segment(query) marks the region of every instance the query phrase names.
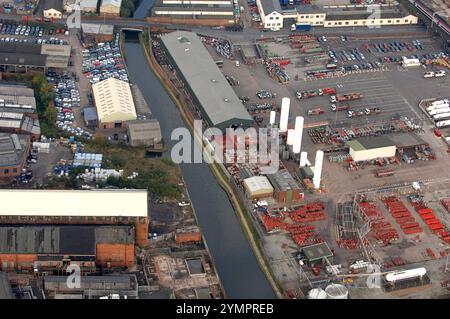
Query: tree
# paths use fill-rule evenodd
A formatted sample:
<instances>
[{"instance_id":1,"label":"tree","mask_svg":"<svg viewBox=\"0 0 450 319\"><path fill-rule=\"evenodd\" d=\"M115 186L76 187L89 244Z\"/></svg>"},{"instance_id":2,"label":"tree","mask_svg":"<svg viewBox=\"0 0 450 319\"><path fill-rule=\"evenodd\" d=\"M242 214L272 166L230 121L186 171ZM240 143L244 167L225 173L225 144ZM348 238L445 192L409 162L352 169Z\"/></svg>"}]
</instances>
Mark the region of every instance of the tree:
<instances>
[{"instance_id":1,"label":"tree","mask_svg":"<svg viewBox=\"0 0 450 319\"><path fill-rule=\"evenodd\" d=\"M55 107L53 102L50 102L44 113L44 117L47 123L50 127L55 127L55 125L57 117L57 111Z\"/></svg>"}]
</instances>

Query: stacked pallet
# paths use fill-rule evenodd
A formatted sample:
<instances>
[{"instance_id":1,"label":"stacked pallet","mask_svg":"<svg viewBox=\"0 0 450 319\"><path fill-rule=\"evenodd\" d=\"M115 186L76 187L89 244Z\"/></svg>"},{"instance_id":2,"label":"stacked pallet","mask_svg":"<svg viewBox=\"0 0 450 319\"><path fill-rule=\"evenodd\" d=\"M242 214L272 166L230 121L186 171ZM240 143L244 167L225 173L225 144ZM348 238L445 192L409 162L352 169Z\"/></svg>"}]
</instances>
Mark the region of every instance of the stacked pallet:
<instances>
[{"instance_id":1,"label":"stacked pallet","mask_svg":"<svg viewBox=\"0 0 450 319\"><path fill-rule=\"evenodd\" d=\"M409 235L421 233L424 231L416 221L404 204L402 203L400 199L395 196L391 196L384 199L383 201L386 206L388 210L395 219L400 226L404 234Z\"/></svg>"},{"instance_id":2,"label":"stacked pallet","mask_svg":"<svg viewBox=\"0 0 450 319\"><path fill-rule=\"evenodd\" d=\"M261 222L267 232L270 232L278 230L282 230L289 233L296 244L300 247L317 243L323 242L322 238L315 230L315 226L307 223L311 222L325 220L326 216L324 210L326 205L322 202L316 202L304 205L297 209L288 213L281 213L278 217L270 216L267 212L260 215ZM289 217L289 221L287 221L287 217Z\"/></svg>"}]
</instances>

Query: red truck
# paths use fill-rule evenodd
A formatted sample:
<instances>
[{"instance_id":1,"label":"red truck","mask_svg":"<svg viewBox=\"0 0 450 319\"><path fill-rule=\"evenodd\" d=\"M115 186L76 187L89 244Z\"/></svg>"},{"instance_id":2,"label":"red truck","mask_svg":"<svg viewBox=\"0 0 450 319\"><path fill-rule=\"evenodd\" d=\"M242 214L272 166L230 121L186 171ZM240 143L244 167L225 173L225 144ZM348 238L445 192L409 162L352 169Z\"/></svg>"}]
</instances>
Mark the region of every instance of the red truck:
<instances>
[{"instance_id":1,"label":"red truck","mask_svg":"<svg viewBox=\"0 0 450 319\"><path fill-rule=\"evenodd\" d=\"M330 102L333 103L347 101L357 100L363 98L363 95L359 93L348 93L350 94L336 95L332 95L330 98Z\"/></svg>"},{"instance_id":2,"label":"red truck","mask_svg":"<svg viewBox=\"0 0 450 319\"><path fill-rule=\"evenodd\" d=\"M319 115L325 113L323 109L319 107L320 108L316 108L308 110L308 115L311 116Z\"/></svg>"},{"instance_id":3,"label":"red truck","mask_svg":"<svg viewBox=\"0 0 450 319\"><path fill-rule=\"evenodd\" d=\"M329 95L336 94L336 90L334 88L330 88L328 87L323 89L322 90L323 94L325 95Z\"/></svg>"}]
</instances>

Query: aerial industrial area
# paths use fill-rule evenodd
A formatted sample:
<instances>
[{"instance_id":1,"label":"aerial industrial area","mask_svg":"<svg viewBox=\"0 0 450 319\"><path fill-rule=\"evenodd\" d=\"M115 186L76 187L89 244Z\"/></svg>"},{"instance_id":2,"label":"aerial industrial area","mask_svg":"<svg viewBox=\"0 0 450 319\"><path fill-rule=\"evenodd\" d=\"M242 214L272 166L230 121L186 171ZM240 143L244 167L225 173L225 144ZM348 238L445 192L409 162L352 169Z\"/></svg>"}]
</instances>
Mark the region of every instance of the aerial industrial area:
<instances>
[{"instance_id":1,"label":"aerial industrial area","mask_svg":"<svg viewBox=\"0 0 450 319\"><path fill-rule=\"evenodd\" d=\"M145 0L0 0L0 299L446 299L450 298L450 6L447 1L391 0L205 0L199 1Z\"/></svg>"}]
</instances>

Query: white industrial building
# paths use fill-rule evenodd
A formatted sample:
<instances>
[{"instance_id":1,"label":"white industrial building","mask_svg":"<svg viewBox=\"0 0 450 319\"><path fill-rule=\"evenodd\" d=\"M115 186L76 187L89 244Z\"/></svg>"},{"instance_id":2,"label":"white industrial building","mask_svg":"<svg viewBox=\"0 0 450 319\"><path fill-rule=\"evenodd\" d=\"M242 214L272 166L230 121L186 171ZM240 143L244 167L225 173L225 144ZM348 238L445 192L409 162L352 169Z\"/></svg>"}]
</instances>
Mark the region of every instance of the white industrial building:
<instances>
[{"instance_id":1,"label":"white industrial building","mask_svg":"<svg viewBox=\"0 0 450 319\"><path fill-rule=\"evenodd\" d=\"M248 197L252 199L258 199L272 197L274 189L266 176L255 176L247 178L243 180L245 191Z\"/></svg>"},{"instance_id":2,"label":"white industrial building","mask_svg":"<svg viewBox=\"0 0 450 319\"><path fill-rule=\"evenodd\" d=\"M349 154L355 162L366 161L373 160L379 158L386 158L395 156L397 148L394 142L389 139L385 137L367 137L363 138L357 139L347 142L349 149Z\"/></svg>"},{"instance_id":3,"label":"white industrial building","mask_svg":"<svg viewBox=\"0 0 450 319\"><path fill-rule=\"evenodd\" d=\"M289 19L302 24L309 24L312 26L335 27L346 27L365 26L374 27L386 25L394 25L417 24L419 19L416 16L410 15L407 11L402 9L399 5L393 4L389 4L381 5L381 11L379 15L373 15L371 11L365 5L342 5L330 6L308 5L300 5L284 7L281 6L279 0L257 0L256 3L260 14L262 23L264 28L273 29L279 29L283 28L284 20Z\"/></svg>"},{"instance_id":4,"label":"white industrial building","mask_svg":"<svg viewBox=\"0 0 450 319\"><path fill-rule=\"evenodd\" d=\"M122 127L125 121L135 120L137 117L134 103L129 83L114 78L110 78L103 81L96 83L92 86L93 94L98 116L98 124L100 128L109 128Z\"/></svg>"}]
</instances>

